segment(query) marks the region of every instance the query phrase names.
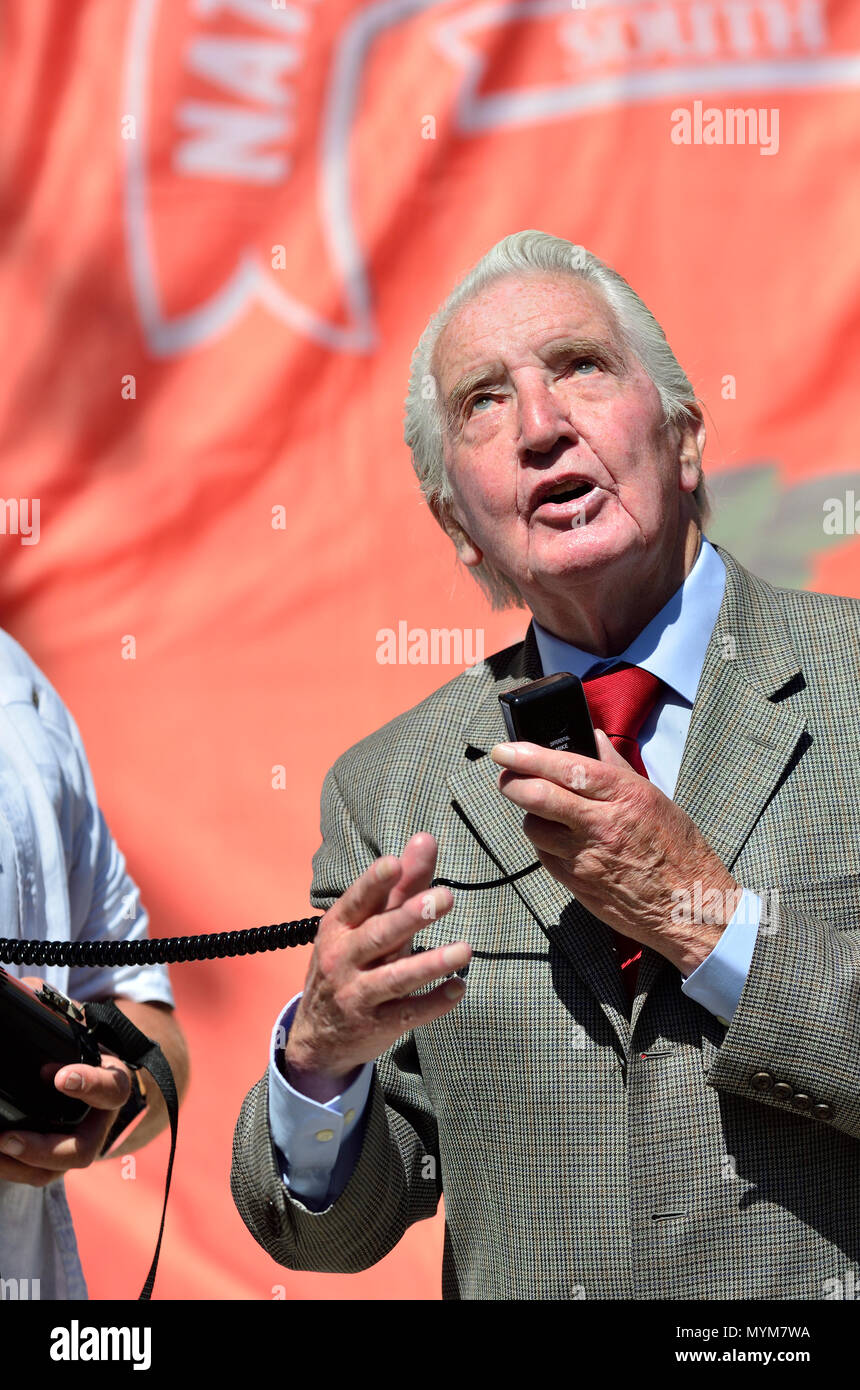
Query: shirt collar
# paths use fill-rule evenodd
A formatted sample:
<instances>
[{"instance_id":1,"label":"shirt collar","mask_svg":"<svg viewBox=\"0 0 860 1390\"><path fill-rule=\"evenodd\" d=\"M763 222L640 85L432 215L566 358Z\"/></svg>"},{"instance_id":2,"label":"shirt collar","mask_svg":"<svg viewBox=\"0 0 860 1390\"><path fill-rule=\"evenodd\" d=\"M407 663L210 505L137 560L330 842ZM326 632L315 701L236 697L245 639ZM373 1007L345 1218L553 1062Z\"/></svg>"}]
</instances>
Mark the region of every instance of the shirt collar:
<instances>
[{"instance_id":1,"label":"shirt collar","mask_svg":"<svg viewBox=\"0 0 860 1390\"><path fill-rule=\"evenodd\" d=\"M698 554L690 573L665 605L633 640L624 652L610 658L600 658L561 639L532 621L544 676L566 671L583 678L593 667L597 672L621 661L647 669L693 705L706 652L724 595L726 576L724 562L703 534Z\"/></svg>"}]
</instances>

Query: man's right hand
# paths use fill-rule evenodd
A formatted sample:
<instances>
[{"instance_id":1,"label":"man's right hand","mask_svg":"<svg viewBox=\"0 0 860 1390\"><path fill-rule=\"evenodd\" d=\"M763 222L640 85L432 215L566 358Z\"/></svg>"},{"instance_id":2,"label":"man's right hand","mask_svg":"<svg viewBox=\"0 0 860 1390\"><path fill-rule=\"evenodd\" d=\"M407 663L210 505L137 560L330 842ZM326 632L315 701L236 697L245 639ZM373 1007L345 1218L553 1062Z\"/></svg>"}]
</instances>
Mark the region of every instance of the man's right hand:
<instances>
[{"instance_id":1,"label":"man's right hand","mask_svg":"<svg viewBox=\"0 0 860 1390\"><path fill-rule=\"evenodd\" d=\"M415 933L450 910L454 899L448 887L429 887L436 861L437 846L432 836L421 832L411 838L399 859L389 855L375 861L326 912L320 923L305 988L294 1017L285 1051L286 1076L292 1087L322 1104L345 1091L356 1068L382 1055L404 1032L449 1013L464 995L466 986L460 979L449 980L417 998L412 993L463 968L471 959L471 947L464 941L414 954L411 947Z\"/></svg>"}]
</instances>

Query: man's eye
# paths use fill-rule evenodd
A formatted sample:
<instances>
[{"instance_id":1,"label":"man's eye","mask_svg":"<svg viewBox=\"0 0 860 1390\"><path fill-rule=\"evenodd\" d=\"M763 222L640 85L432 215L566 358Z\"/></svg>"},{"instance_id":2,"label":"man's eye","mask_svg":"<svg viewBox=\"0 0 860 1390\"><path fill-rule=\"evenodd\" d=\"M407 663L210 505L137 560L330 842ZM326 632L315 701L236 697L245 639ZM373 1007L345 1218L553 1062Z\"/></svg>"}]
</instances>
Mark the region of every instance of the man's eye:
<instances>
[{"instance_id":1,"label":"man's eye","mask_svg":"<svg viewBox=\"0 0 860 1390\"><path fill-rule=\"evenodd\" d=\"M491 402L494 398L490 393L482 393L472 397L468 404L468 413L472 413L482 403Z\"/></svg>"},{"instance_id":2,"label":"man's eye","mask_svg":"<svg viewBox=\"0 0 860 1390\"><path fill-rule=\"evenodd\" d=\"M570 365L574 370L583 367L591 368L595 370L600 370L600 363L594 357L580 357L572 360Z\"/></svg>"}]
</instances>

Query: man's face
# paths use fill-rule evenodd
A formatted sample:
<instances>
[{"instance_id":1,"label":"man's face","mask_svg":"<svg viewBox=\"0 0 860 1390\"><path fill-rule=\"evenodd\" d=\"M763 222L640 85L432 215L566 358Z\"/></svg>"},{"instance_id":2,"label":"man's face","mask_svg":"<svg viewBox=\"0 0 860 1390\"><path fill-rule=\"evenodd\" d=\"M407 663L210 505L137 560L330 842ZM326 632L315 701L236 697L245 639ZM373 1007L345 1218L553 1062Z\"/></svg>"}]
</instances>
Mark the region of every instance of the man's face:
<instances>
[{"instance_id":1,"label":"man's face","mask_svg":"<svg viewBox=\"0 0 860 1390\"><path fill-rule=\"evenodd\" d=\"M699 481L698 453L704 432L662 426L663 411L657 391L642 367L625 352L600 294L572 276L535 274L498 280L460 309L439 338L434 361L445 415L445 459L454 498L454 515L468 539L458 547L466 563L478 563L482 554L512 581L528 602L564 592L572 581L606 576L609 567L631 574L648 572L647 557L672 548L681 523L692 511L681 504Z\"/></svg>"}]
</instances>

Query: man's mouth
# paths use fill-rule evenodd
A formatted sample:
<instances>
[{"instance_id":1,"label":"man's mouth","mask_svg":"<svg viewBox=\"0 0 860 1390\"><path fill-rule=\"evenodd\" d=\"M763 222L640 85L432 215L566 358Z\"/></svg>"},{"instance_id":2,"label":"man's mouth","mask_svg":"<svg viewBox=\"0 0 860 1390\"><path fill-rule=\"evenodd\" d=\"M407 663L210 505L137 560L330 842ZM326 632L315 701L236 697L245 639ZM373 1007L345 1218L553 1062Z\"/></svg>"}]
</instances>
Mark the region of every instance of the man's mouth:
<instances>
[{"instance_id":1,"label":"man's mouth","mask_svg":"<svg viewBox=\"0 0 860 1390\"><path fill-rule=\"evenodd\" d=\"M554 505L561 505L584 498L593 491L596 485L586 480L562 482L556 487L538 496L537 502L533 510L536 511L548 504Z\"/></svg>"}]
</instances>

